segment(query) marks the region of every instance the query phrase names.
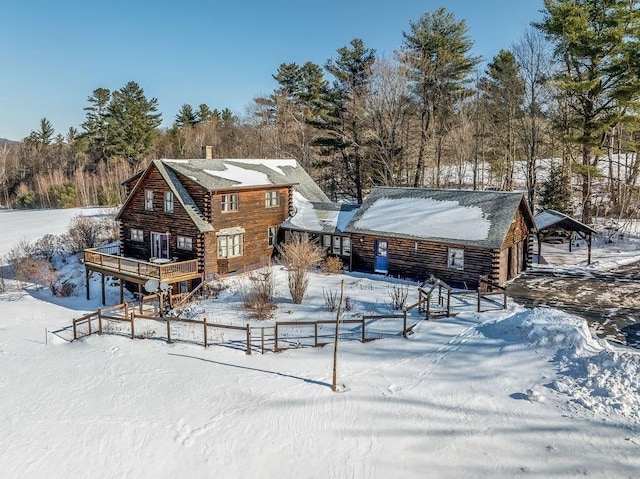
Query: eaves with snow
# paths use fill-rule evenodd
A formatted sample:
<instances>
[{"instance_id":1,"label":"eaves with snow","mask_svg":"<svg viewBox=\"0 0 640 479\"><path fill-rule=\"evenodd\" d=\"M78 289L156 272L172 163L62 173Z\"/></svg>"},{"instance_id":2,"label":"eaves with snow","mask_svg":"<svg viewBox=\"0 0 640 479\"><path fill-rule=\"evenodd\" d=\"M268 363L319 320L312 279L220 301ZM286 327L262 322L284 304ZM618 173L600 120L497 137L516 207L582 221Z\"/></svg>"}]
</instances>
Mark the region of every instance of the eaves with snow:
<instances>
[{"instance_id":1,"label":"eaves with snow","mask_svg":"<svg viewBox=\"0 0 640 479\"><path fill-rule=\"evenodd\" d=\"M495 248L501 247L519 208L524 199L522 193L517 192L459 190L445 190L421 188L401 188L377 187L367 197L357 212L346 226L345 231L349 232L401 238L426 240L435 242Z\"/></svg>"},{"instance_id":2,"label":"eaves with snow","mask_svg":"<svg viewBox=\"0 0 640 479\"><path fill-rule=\"evenodd\" d=\"M345 232L346 225L356 213L358 205L352 204L341 204L329 202L317 202L311 201L304 196L299 191L294 191L293 204L294 202L294 210L293 214L281 227L300 231L333 234L340 234Z\"/></svg>"}]
</instances>

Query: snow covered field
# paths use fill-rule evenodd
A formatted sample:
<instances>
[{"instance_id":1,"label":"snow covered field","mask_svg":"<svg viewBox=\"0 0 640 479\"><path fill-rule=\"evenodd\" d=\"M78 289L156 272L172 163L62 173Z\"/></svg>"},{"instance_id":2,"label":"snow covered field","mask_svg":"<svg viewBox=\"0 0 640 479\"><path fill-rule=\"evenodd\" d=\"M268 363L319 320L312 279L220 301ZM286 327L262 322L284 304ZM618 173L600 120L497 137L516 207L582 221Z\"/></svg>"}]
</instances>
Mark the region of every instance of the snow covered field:
<instances>
[{"instance_id":1,"label":"snow covered field","mask_svg":"<svg viewBox=\"0 0 640 479\"><path fill-rule=\"evenodd\" d=\"M223 477L343 478L436 477L640 477L640 353L593 339L582 320L549 308L528 310L511 303L508 310L479 314L471 312L418 324L411 336L402 339L399 325L388 319L371 325L383 338L372 342L341 341L338 359L338 378L344 392L331 392L333 346L248 355L235 348L153 340L132 340L116 335L93 336L69 344L67 330L57 334L49 332L70 326L71 319L98 308L98 299L85 302L82 289L72 298L52 298L47 290L18 290L12 287L0 296L0 476L13 478L104 477L108 478ZM342 279L355 309L350 314L391 311L388 294L391 281L371 275L314 275L306 301L300 307L287 301L283 270L275 268L279 280L277 320L327 319L335 314L324 310L323 289L337 290ZM24 212L1 212L0 245L8 249L26 228L39 233L64 231L70 213L50 211L44 224L25 224ZM194 306L191 311L222 321L245 322L238 293L242 277L229 278L220 298ZM108 297L111 305L118 301L115 288ZM100 298L95 282L92 298ZM22 221L20 230L11 221Z\"/></svg>"}]
</instances>

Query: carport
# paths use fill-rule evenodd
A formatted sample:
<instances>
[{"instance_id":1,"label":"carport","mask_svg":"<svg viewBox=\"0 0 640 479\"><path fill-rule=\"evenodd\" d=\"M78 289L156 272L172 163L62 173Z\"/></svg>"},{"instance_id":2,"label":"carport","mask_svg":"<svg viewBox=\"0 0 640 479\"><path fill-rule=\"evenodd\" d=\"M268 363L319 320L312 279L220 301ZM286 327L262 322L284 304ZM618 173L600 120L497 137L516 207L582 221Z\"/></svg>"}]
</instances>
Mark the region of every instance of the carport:
<instances>
[{"instance_id":1,"label":"carport","mask_svg":"<svg viewBox=\"0 0 640 479\"><path fill-rule=\"evenodd\" d=\"M569 245L569 252L571 252L573 239L577 236L585 240L588 248L587 260L587 264L591 264L591 257L592 235L597 233L597 231L581 222L563 213L553 210L546 210L535 215L534 218L537 230L538 248L538 262L540 264L542 243L544 241L551 242L555 239L562 243L567 238Z\"/></svg>"}]
</instances>

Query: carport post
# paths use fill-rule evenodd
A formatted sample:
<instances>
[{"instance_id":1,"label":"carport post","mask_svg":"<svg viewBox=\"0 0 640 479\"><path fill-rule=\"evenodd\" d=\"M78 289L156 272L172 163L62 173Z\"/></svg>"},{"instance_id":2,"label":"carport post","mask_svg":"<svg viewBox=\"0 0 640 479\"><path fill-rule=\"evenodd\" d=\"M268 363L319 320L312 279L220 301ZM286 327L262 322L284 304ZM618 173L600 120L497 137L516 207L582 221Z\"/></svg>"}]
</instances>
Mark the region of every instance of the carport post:
<instances>
[{"instance_id":1,"label":"carport post","mask_svg":"<svg viewBox=\"0 0 640 479\"><path fill-rule=\"evenodd\" d=\"M589 232L587 235L588 255L588 259L587 260L589 266L591 263L591 256L592 238L592 234Z\"/></svg>"}]
</instances>

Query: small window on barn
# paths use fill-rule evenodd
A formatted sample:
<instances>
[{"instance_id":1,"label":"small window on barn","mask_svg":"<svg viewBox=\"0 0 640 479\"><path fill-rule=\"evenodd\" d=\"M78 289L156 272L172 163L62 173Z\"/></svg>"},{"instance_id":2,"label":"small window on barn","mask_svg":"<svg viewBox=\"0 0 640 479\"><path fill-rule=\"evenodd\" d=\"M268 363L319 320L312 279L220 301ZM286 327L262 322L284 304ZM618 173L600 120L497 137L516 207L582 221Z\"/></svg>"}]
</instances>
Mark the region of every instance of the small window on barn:
<instances>
[{"instance_id":1,"label":"small window on barn","mask_svg":"<svg viewBox=\"0 0 640 479\"><path fill-rule=\"evenodd\" d=\"M351 252L351 241L349 237L343 237L342 242L342 254L345 256L350 256Z\"/></svg>"},{"instance_id":2,"label":"small window on barn","mask_svg":"<svg viewBox=\"0 0 640 479\"><path fill-rule=\"evenodd\" d=\"M177 238L177 249L189 251L191 251L193 246L193 242L191 237L189 237L178 235Z\"/></svg>"},{"instance_id":3,"label":"small window on barn","mask_svg":"<svg viewBox=\"0 0 640 479\"><path fill-rule=\"evenodd\" d=\"M464 249L452 248L448 248L448 268L453 269L464 270Z\"/></svg>"},{"instance_id":4,"label":"small window on barn","mask_svg":"<svg viewBox=\"0 0 640 479\"><path fill-rule=\"evenodd\" d=\"M131 229L130 233L131 233L130 237L132 241L140 242L144 242L143 230L137 229Z\"/></svg>"},{"instance_id":5,"label":"small window on barn","mask_svg":"<svg viewBox=\"0 0 640 479\"><path fill-rule=\"evenodd\" d=\"M269 227L268 228L268 245L271 246L275 246L277 242L277 233L278 229L277 226L271 226Z\"/></svg>"},{"instance_id":6,"label":"small window on barn","mask_svg":"<svg viewBox=\"0 0 640 479\"><path fill-rule=\"evenodd\" d=\"M174 197L172 191L168 191L164 193L164 208L165 212L173 212L174 206Z\"/></svg>"},{"instance_id":7,"label":"small window on barn","mask_svg":"<svg viewBox=\"0 0 640 479\"><path fill-rule=\"evenodd\" d=\"M268 207L274 207L279 205L279 191L275 190L270 190L265 192L265 206Z\"/></svg>"},{"instance_id":8,"label":"small window on barn","mask_svg":"<svg viewBox=\"0 0 640 479\"><path fill-rule=\"evenodd\" d=\"M232 194L226 194L222 195L221 201L222 205L222 212L237 211L238 209L238 193Z\"/></svg>"},{"instance_id":9,"label":"small window on barn","mask_svg":"<svg viewBox=\"0 0 640 479\"><path fill-rule=\"evenodd\" d=\"M146 189L145 192L145 210L149 211L153 211L154 196L154 192L150 189Z\"/></svg>"}]
</instances>

